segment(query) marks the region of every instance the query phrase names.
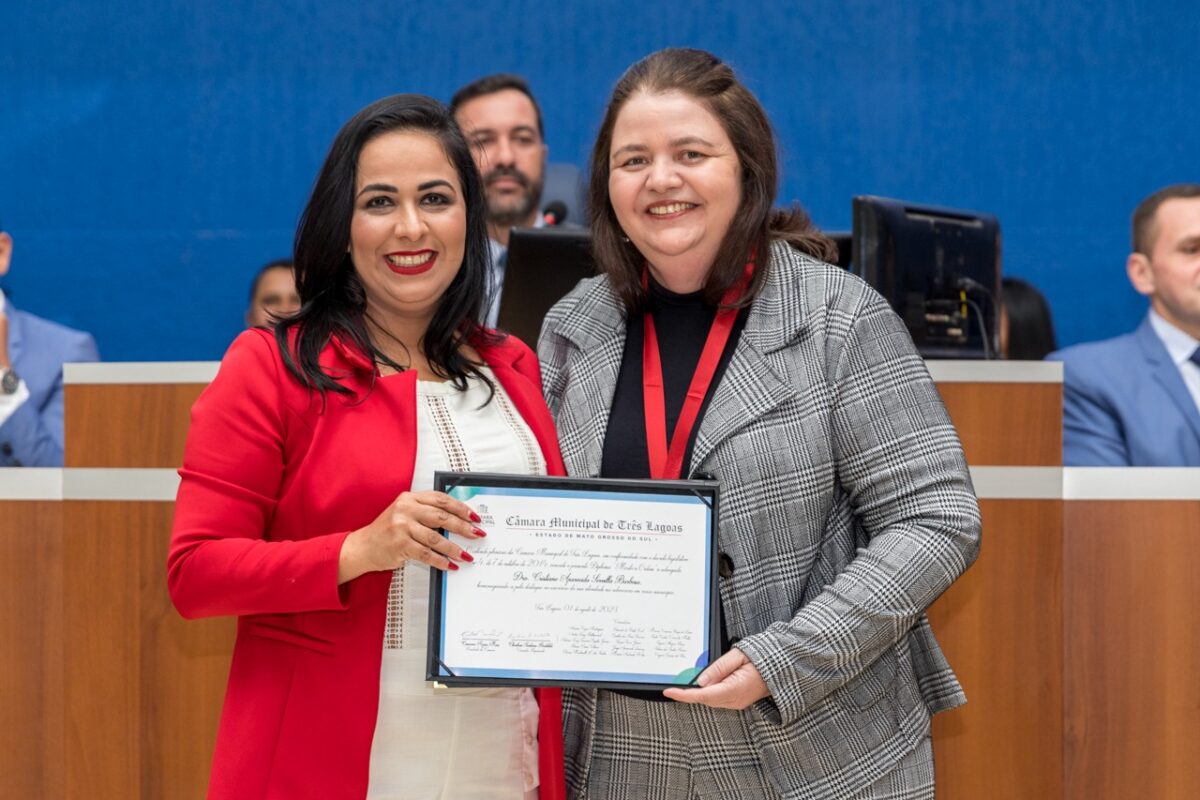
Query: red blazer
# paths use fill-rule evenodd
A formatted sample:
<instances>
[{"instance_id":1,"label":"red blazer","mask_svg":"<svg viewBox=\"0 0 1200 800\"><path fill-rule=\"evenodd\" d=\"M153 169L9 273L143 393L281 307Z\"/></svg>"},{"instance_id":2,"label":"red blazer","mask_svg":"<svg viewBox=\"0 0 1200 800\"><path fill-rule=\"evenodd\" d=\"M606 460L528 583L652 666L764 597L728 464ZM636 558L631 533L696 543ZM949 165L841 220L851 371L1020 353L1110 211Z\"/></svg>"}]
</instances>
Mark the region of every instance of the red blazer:
<instances>
[{"instance_id":1,"label":"red blazer","mask_svg":"<svg viewBox=\"0 0 1200 800\"><path fill-rule=\"evenodd\" d=\"M321 362L355 397L309 392L287 373L273 335L259 329L242 333L230 347L217 376L193 406L168 559L168 585L174 605L185 618L236 614L238 629L209 788L209 798L360 800L367 792L371 744L377 715L381 656L391 572L369 573L338 587L338 552L346 535L374 520L383 508L411 486L416 448L416 371L379 378L365 356L334 341L322 352ZM522 342L510 337L498 345L477 348L540 443L549 474L564 474L553 422L542 398L537 358ZM564 799L560 691L540 689L539 763L542 800Z\"/></svg>"}]
</instances>

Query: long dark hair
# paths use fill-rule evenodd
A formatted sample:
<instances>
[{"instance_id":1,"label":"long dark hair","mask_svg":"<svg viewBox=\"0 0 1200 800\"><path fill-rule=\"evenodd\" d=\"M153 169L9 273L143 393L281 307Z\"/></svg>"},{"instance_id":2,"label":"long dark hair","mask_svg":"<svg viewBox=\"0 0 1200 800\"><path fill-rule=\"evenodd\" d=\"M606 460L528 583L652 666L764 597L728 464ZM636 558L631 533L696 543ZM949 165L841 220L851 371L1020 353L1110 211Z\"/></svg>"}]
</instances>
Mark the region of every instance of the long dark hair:
<instances>
[{"instance_id":1,"label":"long dark hair","mask_svg":"<svg viewBox=\"0 0 1200 800\"><path fill-rule=\"evenodd\" d=\"M1050 307L1042 293L1033 285L1019 278L1005 276L1002 280L1002 302L1008 318L1007 352L1004 357L1013 360L1041 360L1058 348Z\"/></svg>"},{"instance_id":2,"label":"long dark hair","mask_svg":"<svg viewBox=\"0 0 1200 800\"><path fill-rule=\"evenodd\" d=\"M459 350L465 342L493 343L501 338L484 332L477 321L490 290L491 273L482 182L465 139L447 108L433 98L412 94L399 94L373 102L348 121L335 137L299 223L294 242L294 270L302 310L278 324L275 331L288 371L300 382L321 392L352 393L319 365L319 355L334 335L372 361L399 371L404 370L371 342L364 319L367 296L348 253L359 156L367 141L391 131L410 131L429 135L439 141L459 178L466 207L466 231L463 263L438 304L423 341L423 351L432 371L464 390L468 376L474 376L492 384ZM296 329L294 346L288 344L290 329Z\"/></svg>"},{"instance_id":3,"label":"long dark hair","mask_svg":"<svg viewBox=\"0 0 1200 800\"><path fill-rule=\"evenodd\" d=\"M630 67L616 83L590 158L589 208L595 260L608 275L613 289L631 314L644 308L645 298L639 279L646 259L624 235L610 202L608 187L613 129L622 108L633 95L642 92L657 94L678 91L698 100L716 117L730 139L742 167L742 202L719 248L704 285L705 299L714 305L741 276L746 261L752 252L757 253L756 271L752 283L737 305L748 305L759 290L769 269L771 240L783 240L803 252L828 261L836 260L836 245L814 228L808 216L798 205L788 209L774 209L778 178L776 145L772 129L763 107L749 90L739 82L731 68L711 53L695 49L668 48L651 54Z\"/></svg>"}]
</instances>

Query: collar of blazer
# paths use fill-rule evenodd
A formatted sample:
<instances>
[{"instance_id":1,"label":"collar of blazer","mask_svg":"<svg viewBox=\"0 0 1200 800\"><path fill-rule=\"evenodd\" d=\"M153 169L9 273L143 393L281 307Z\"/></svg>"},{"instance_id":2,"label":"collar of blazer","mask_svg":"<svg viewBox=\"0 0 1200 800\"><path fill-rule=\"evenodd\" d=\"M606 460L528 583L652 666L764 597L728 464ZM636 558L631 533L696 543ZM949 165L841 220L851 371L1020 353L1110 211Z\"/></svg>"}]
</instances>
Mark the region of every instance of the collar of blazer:
<instances>
[{"instance_id":1,"label":"collar of blazer","mask_svg":"<svg viewBox=\"0 0 1200 800\"><path fill-rule=\"evenodd\" d=\"M500 343L491 345L474 343L476 349L488 364L494 366L498 364L516 368L529 351L523 348L514 347L503 339ZM357 371L374 372L376 368L369 357L358 348L335 333L329 338L332 347L347 367ZM294 346L295 335L291 339Z\"/></svg>"},{"instance_id":2,"label":"collar of blazer","mask_svg":"<svg viewBox=\"0 0 1200 800\"><path fill-rule=\"evenodd\" d=\"M541 395L541 387L536 383L537 367L536 359L527 346L512 338L505 338L494 344L475 343L475 347L484 361L491 369L522 417L531 428L542 449L549 475L565 475L559 450L554 434L554 424ZM364 385L370 385L369 375L375 373L375 366L362 351L335 334L331 339L331 349L336 355L322 361L324 367L338 369L335 359L341 360L340 370L348 370L357 382L349 385L360 391ZM415 393L416 383L414 379L411 385Z\"/></svg>"},{"instance_id":3,"label":"collar of blazer","mask_svg":"<svg viewBox=\"0 0 1200 800\"><path fill-rule=\"evenodd\" d=\"M7 347L9 360L15 367L23 349L23 323L22 318L10 301L5 296L0 306L7 319L8 327L8 336Z\"/></svg>"},{"instance_id":4,"label":"collar of blazer","mask_svg":"<svg viewBox=\"0 0 1200 800\"><path fill-rule=\"evenodd\" d=\"M1171 399L1190 426L1195 435L1200 438L1200 411L1187 388L1182 375L1166 347L1155 331L1147 316L1135 331L1133 336L1150 367L1151 374Z\"/></svg>"},{"instance_id":5,"label":"collar of blazer","mask_svg":"<svg viewBox=\"0 0 1200 800\"><path fill-rule=\"evenodd\" d=\"M811 308L834 290L828 283L838 271L802 255L784 243L773 244L770 272L752 306L740 342L700 424L690 464L693 472L701 468L709 454L726 439L802 391L786 374L787 369L769 355L790 346L802 335ZM548 327L573 346L579 367L571 372L587 390L576 394L577 401L586 404L589 413L571 416L579 424L591 427L589 434L574 438L583 443L572 455L573 468L582 474L598 474L602 445L624 345L625 329L624 312L603 275L583 283L574 298L552 312Z\"/></svg>"},{"instance_id":6,"label":"collar of blazer","mask_svg":"<svg viewBox=\"0 0 1200 800\"><path fill-rule=\"evenodd\" d=\"M819 263L783 242L776 242L771 245L771 260L768 274L751 307L742 336L764 355L788 346L803 330L812 294L798 289L809 276L804 275L807 267ZM611 289L607 277L603 275L583 282L570 314L559 320L555 331L582 350L587 351L605 344L615 337L623 339L625 328L624 310Z\"/></svg>"}]
</instances>

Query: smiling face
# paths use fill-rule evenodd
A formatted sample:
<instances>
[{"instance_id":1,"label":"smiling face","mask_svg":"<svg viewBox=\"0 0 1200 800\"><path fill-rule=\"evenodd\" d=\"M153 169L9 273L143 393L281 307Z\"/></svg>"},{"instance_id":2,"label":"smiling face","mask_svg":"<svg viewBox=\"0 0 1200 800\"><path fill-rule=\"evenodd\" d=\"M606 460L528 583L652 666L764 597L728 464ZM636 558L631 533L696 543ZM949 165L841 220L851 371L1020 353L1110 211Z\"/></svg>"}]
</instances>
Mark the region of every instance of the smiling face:
<instances>
[{"instance_id":1,"label":"smiling face","mask_svg":"<svg viewBox=\"0 0 1200 800\"><path fill-rule=\"evenodd\" d=\"M367 311L371 318L393 331L412 329L415 323L423 333L441 298L460 269L463 260L466 229L466 209L459 177L438 140L426 134L408 131L394 131L372 138L359 154L349 249L354 267L366 291Z\"/></svg>"},{"instance_id":2,"label":"smiling face","mask_svg":"<svg viewBox=\"0 0 1200 800\"><path fill-rule=\"evenodd\" d=\"M1152 238L1149 256L1136 252L1129 256L1127 267L1131 281L1138 292L1149 297L1154 310L1167 321L1195 338L1200 340L1200 197L1182 198L1167 199L1158 208L1152 221Z\"/></svg>"},{"instance_id":3,"label":"smiling face","mask_svg":"<svg viewBox=\"0 0 1200 800\"><path fill-rule=\"evenodd\" d=\"M610 152L609 199L621 228L648 262L656 281L675 292L692 292L701 288L742 200L742 167L729 137L717 118L701 103L682 92L639 93L629 98L614 123Z\"/></svg>"}]
</instances>

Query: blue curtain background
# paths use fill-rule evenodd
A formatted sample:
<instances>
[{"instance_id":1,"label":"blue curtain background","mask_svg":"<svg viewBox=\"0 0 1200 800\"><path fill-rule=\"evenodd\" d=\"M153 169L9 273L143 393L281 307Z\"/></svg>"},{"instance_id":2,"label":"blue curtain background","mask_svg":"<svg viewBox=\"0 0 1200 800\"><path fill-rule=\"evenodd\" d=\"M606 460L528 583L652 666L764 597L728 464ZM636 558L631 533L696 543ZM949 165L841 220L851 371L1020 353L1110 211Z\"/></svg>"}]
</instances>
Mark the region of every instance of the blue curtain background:
<instances>
[{"instance_id":1,"label":"blue curtain background","mask_svg":"<svg viewBox=\"0 0 1200 800\"><path fill-rule=\"evenodd\" d=\"M1063 345L1132 330L1146 309L1124 276L1129 214L1141 197L1168 183L1200 180L1196 143L1200 120L1194 64L1200 26L1196 2L936 2L674 3L604 0L583 4L518 1L349 3L330 0L268 0L239 4L170 0L54 3L5 0L0 18L0 219L16 241L7 287L21 308L94 332L106 360L215 360L240 328L250 276L262 262L289 253L294 224L326 148L340 124L366 103L386 94L413 90L445 99L462 83L488 72L508 69L528 76L543 106L552 159L583 165L608 92L625 67L650 51L673 44L709 48L732 63L772 116L784 155L780 201L801 201L824 229L849 229L851 196L866 193L995 213L1002 220L1005 271L1039 284L1051 301Z\"/></svg>"}]
</instances>

